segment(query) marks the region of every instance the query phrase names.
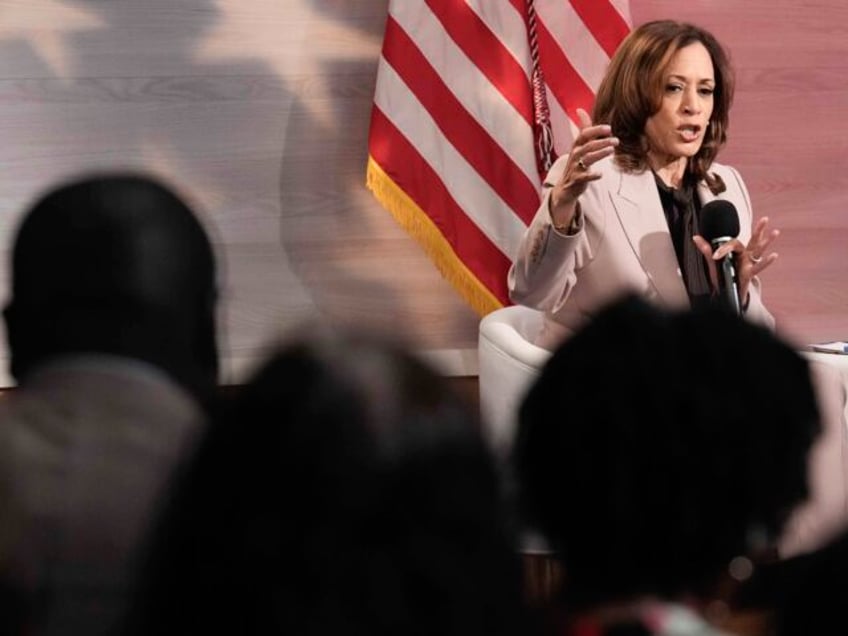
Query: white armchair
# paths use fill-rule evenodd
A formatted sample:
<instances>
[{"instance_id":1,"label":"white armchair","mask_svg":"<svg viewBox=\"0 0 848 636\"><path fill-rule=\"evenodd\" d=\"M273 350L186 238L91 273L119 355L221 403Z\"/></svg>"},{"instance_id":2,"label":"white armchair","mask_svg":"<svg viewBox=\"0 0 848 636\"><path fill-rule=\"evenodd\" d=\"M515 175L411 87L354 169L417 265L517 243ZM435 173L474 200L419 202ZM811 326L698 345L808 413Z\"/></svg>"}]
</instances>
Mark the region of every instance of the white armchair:
<instances>
[{"instance_id":1,"label":"white armchair","mask_svg":"<svg viewBox=\"0 0 848 636\"><path fill-rule=\"evenodd\" d=\"M518 409L528 389L550 357L551 352L532 343L542 326L543 313L523 306L509 306L491 312L479 322L478 349L480 407L484 433L486 439L499 461L505 462L512 447L517 428ZM521 535L521 552L526 555L550 555L550 550L542 537L528 527Z\"/></svg>"},{"instance_id":2,"label":"white armchair","mask_svg":"<svg viewBox=\"0 0 848 636\"><path fill-rule=\"evenodd\" d=\"M542 326L543 312L522 306L509 306L491 312L482 319L479 326L478 351L480 406L485 435L491 447L499 458L504 459L511 449L517 425L517 411L529 386L551 355L549 351L532 343Z\"/></svg>"}]
</instances>

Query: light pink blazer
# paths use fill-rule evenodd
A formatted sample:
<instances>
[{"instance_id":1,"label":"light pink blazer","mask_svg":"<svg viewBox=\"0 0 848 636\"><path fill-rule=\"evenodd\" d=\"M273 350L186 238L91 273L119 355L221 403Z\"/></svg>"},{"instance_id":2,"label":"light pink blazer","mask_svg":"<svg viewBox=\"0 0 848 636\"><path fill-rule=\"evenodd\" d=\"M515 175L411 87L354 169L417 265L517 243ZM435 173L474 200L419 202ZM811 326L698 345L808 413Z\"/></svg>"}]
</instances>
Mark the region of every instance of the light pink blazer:
<instances>
[{"instance_id":1,"label":"light pink blazer","mask_svg":"<svg viewBox=\"0 0 848 636\"><path fill-rule=\"evenodd\" d=\"M562 176L567 157L563 156L554 163L545 180L542 203L522 240L508 279L511 300L543 310L547 318L535 344L551 349L581 326L600 306L629 290L664 307L687 307L689 302L655 181L652 172L629 173L622 170L609 158L596 163L591 168L604 176L591 184L580 198L583 220L580 232L570 237L553 229L548 207L551 188ZM702 205L719 197L731 201L738 211L740 223L740 240L746 244L750 237L753 217L748 192L738 172L730 167L713 163L711 170L722 178L727 189L716 198L703 182L697 188ZM774 320L762 304L759 281L755 277L750 287L750 302L745 316L749 319L773 328Z\"/></svg>"}]
</instances>

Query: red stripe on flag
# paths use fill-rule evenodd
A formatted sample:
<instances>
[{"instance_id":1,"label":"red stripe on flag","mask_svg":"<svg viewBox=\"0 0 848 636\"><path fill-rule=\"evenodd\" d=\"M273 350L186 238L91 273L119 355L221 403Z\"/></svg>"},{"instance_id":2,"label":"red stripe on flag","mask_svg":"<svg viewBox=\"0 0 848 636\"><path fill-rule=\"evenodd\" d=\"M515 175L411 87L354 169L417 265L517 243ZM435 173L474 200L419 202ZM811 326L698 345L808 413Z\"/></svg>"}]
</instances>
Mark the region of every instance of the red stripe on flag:
<instances>
[{"instance_id":1,"label":"red stripe on flag","mask_svg":"<svg viewBox=\"0 0 848 636\"><path fill-rule=\"evenodd\" d=\"M390 15L387 19L383 55L432 117L447 139L510 208L529 224L539 204L539 194L536 187L453 94L417 46Z\"/></svg>"},{"instance_id":2,"label":"red stripe on flag","mask_svg":"<svg viewBox=\"0 0 848 636\"><path fill-rule=\"evenodd\" d=\"M570 0L571 5L609 57L612 57L621 41L628 35L630 28L617 10L606 0Z\"/></svg>"},{"instance_id":3,"label":"red stripe on flag","mask_svg":"<svg viewBox=\"0 0 848 636\"><path fill-rule=\"evenodd\" d=\"M389 12L382 56L406 85L385 84L403 95L384 94L386 114L375 104L372 111L367 182L377 198L422 245L439 268L471 305L483 312L490 311L493 303L509 304L506 286L511 255L500 252L521 239L521 228L515 217L529 224L540 202L534 178L526 176L506 151L517 152L511 148L502 148L446 84L443 77L465 83L486 78L515 110L486 111L488 117L503 117L507 120L486 121L487 126L524 126L533 121L532 84L509 51L524 51L529 44L527 0L507 0L522 19L494 33L464 0L389 0L389 4L410 12L410 25L433 26L418 19L437 17L443 28L426 31L436 51L452 43L445 41L449 36L473 63L437 71L416 44L417 31L406 33ZM449 153L458 153L479 176L481 181L462 185L469 188L492 188L485 193L492 203L487 209L475 210L473 220L446 187L449 175L439 173L440 165L431 166L410 140L416 138L418 122L404 116L413 94L441 131L428 141L428 154L432 149L434 164ZM594 100L594 91L569 61L572 51L563 49L541 20L536 19L540 64L550 90L547 97L558 102L569 118L577 122L576 109L590 109ZM573 26L587 29L606 53L611 56L630 28L609 0L547 0L551 2L570 2L580 20ZM535 142L528 127L527 144ZM400 129L392 121L405 122Z\"/></svg>"},{"instance_id":4,"label":"red stripe on flag","mask_svg":"<svg viewBox=\"0 0 848 636\"><path fill-rule=\"evenodd\" d=\"M532 92L529 85L527 73L498 38L467 4L453 0L425 0L427 4L439 20L452 39L489 80L531 126L533 122Z\"/></svg>"},{"instance_id":5,"label":"red stripe on flag","mask_svg":"<svg viewBox=\"0 0 848 636\"><path fill-rule=\"evenodd\" d=\"M409 141L375 105L372 111L369 145L370 154L379 165L434 223L453 249L456 255L484 286L503 304L509 304L506 282L510 261L466 215L448 191L440 177L421 156Z\"/></svg>"},{"instance_id":6,"label":"red stripe on flag","mask_svg":"<svg viewBox=\"0 0 848 636\"><path fill-rule=\"evenodd\" d=\"M575 123L579 122L576 112L576 108L583 108L589 113L594 102L594 92L579 75L542 21L538 21L537 26L540 54L540 61L546 81L557 100L569 116Z\"/></svg>"}]
</instances>

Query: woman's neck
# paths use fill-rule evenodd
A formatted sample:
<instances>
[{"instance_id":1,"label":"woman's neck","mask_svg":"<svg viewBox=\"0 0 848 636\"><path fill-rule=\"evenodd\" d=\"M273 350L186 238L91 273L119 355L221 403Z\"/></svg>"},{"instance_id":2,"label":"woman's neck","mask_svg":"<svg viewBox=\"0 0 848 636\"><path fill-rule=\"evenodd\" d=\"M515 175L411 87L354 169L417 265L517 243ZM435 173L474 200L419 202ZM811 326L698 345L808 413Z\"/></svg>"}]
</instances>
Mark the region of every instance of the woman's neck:
<instances>
[{"instance_id":1,"label":"woman's neck","mask_svg":"<svg viewBox=\"0 0 848 636\"><path fill-rule=\"evenodd\" d=\"M648 157L648 164L657 176L668 186L672 188L678 188L682 184L688 159L684 157L671 158L659 157L649 154Z\"/></svg>"}]
</instances>

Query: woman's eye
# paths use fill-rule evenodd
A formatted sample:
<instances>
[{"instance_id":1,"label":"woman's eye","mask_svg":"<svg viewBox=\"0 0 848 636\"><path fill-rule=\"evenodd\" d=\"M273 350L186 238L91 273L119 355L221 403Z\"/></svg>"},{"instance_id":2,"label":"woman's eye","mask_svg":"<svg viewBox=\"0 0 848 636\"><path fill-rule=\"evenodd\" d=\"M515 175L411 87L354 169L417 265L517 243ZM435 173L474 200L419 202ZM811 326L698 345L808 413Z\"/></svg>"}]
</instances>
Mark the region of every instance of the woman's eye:
<instances>
[{"instance_id":1,"label":"woman's eye","mask_svg":"<svg viewBox=\"0 0 848 636\"><path fill-rule=\"evenodd\" d=\"M703 87L699 89L699 93L704 96L710 96L714 94L714 88L708 87Z\"/></svg>"},{"instance_id":2,"label":"woman's eye","mask_svg":"<svg viewBox=\"0 0 848 636\"><path fill-rule=\"evenodd\" d=\"M672 93L681 91L683 88L683 86L679 84L670 84L666 86L666 92Z\"/></svg>"}]
</instances>

